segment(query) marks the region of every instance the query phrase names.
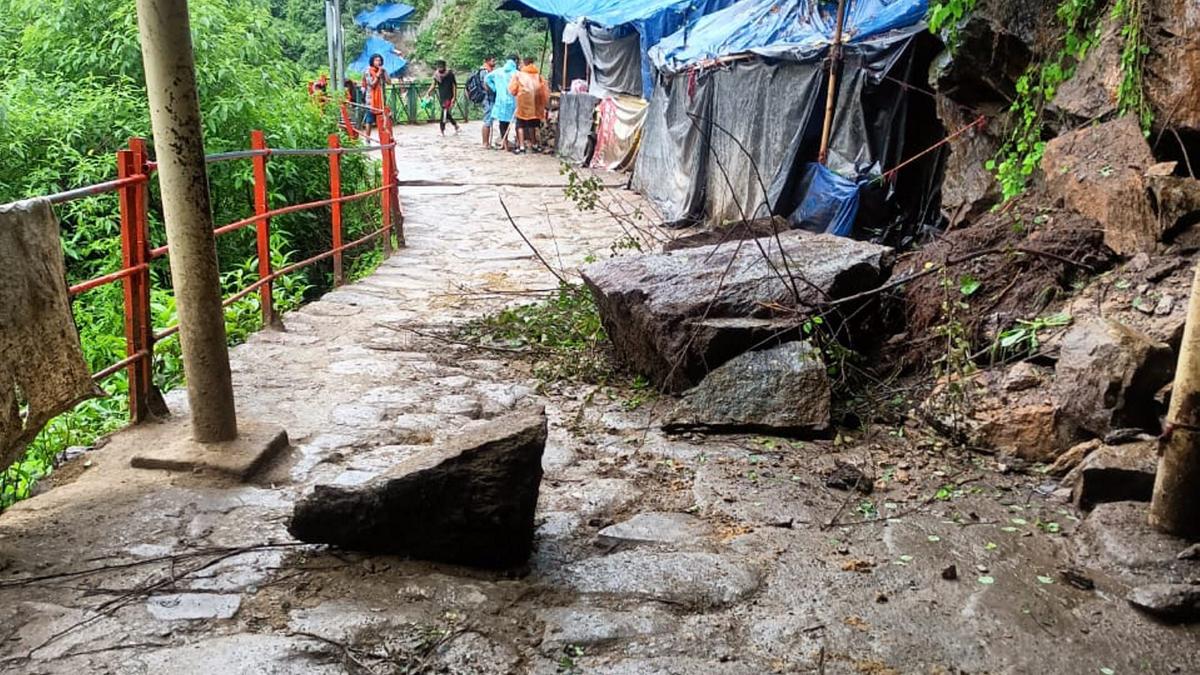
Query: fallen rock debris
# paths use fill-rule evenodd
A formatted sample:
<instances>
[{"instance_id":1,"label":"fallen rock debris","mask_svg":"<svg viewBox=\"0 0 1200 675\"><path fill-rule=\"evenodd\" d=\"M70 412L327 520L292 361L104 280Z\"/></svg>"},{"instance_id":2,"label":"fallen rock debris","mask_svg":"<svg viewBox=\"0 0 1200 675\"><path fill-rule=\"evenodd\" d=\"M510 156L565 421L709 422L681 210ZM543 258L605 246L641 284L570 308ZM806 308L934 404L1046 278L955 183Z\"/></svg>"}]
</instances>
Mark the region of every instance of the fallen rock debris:
<instances>
[{"instance_id":1,"label":"fallen rock debris","mask_svg":"<svg viewBox=\"0 0 1200 675\"><path fill-rule=\"evenodd\" d=\"M523 565L532 550L535 512L543 472L541 462L547 436L547 420L543 408L529 410L483 424L440 449L423 452L401 463L384 476L357 488L318 485L312 494L296 504L289 530L300 541L329 544L353 550L406 555L419 559L487 568L508 568Z\"/></svg>"}]
</instances>

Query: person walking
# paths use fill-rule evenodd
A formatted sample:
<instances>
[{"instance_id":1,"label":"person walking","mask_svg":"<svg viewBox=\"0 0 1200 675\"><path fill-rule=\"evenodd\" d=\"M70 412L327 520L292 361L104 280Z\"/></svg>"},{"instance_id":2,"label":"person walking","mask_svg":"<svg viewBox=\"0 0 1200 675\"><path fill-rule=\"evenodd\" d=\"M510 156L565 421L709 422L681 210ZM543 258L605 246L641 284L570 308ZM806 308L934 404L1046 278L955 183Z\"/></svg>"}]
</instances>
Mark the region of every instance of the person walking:
<instances>
[{"instance_id":1,"label":"person walking","mask_svg":"<svg viewBox=\"0 0 1200 675\"><path fill-rule=\"evenodd\" d=\"M514 75L509 85L509 92L515 96L517 104L516 119L518 142L517 155L533 150L533 141L542 125L549 102L549 87L532 58L526 58L524 67Z\"/></svg>"},{"instance_id":2,"label":"person walking","mask_svg":"<svg viewBox=\"0 0 1200 675\"><path fill-rule=\"evenodd\" d=\"M447 123L453 125L456 135L460 132L459 126L453 115L453 109L457 100L457 81L454 72L448 69L445 60L436 61L436 70L433 77L434 80L426 94L427 97L436 89L438 93L441 106L440 131L444 137Z\"/></svg>"},{"instance_id":3,"label":"person walking","mask_svg":"<svg viewBox=\"0 0 1200 675\"><path fill-rule=\"evenodd\" d=\"M498 123L501 142L503 149L508 152L511 148L509 131L515 116L517 104L516 99L509 89L510 83L518 71L518 58L514 55L508 57L503 65L497 68L490 74L486 83L489 90L494 97L491 112L492 119Z\"/></svg>"},{"instance_id":4,"label":"person walking","mask_svg":"<svg viewBox=\"0 0 1200 675\"><path fill-rule=\"evenodd\" d=\"M373 126L377 132L386 112L385 107L385 88L389 81L388 74L384 65L384 60L382 54L373 54L370 58L368 68L363 78L363 88L366 93L366 101L367 111L364 117L364 125L363 136L368 144L371 140L371 130Z\"/></svg>"}]
</instances>

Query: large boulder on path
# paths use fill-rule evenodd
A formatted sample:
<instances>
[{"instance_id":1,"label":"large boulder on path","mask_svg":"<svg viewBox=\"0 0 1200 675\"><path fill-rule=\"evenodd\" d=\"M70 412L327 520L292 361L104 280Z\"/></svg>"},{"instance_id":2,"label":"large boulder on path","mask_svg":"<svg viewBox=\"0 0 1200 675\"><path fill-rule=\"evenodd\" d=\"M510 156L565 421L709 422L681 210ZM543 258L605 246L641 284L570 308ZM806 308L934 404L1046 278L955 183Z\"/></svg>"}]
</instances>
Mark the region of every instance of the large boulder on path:
<instances>
[{"instance_id":1,"label":"large boulder on path","mask_svg":"<svg viewBox=\"0 0 1200 675\"><path fill-rule=\"evenodd\" d=\"M1071 430L1102 438L1115 429L1131 428L1157 430L1159 410L1155 400L1156 393L1173 379L1175 358L1170 347L1115 321L1098 317L1088 317L1079 321L1062 339L1055 379L1055 398L1061 402L1061 419Z\"/></svg>"},{"instance_id":2,"label":"large boulder on path","mask_svg":"<svg viewBox=\"0 0 1200 675\"><path fill-rule=\"evenodd\" d=\"M696 385L713 369L754 348L767 347L786 341L790 329L797 328L799 316L826 302L876 288L889 277L893 260L893 249L843 238L789 231L773 237L694 248L667 254L619 257L588 266L582 273L596 300L603 323L619 357L667 391L678 393ZM842 332L855 337L853 325Z\"/></svg>"},{"instance_id":3,"label":"large boulder on path","mask_svg":"<svg viewBox=\"0 0 1200 675\"><path fill-rule=\"evenodd\" d=\"M1103 228L1105 244L1118 254L1130 256L1140 252L1151 252L1162 236L1163 228L1147 196L1146 172L1156 161L1135 117L1127 116L1115 121L1088 127L1055 138L1047 144L1042 162L1048 195L1063 201L1066 207L1099 222Z\"/></svg>"},{"instance_id":4,"label":"large boulder on path","mask_svg":"<svg viewBox=\"0 0 1200 675\"><path fill-rule=\"evenodd\" d=\"M542 457L547 435L547 423L544 409L532 409L486 423L441 448L410 457L380 478L358 487L317 486L314 492L297 504L288 530L299 540L362 551L403 555L424 560L496 569L516 567L524 563L531 552L534 534L534 518L542 475Z\"/></svg>"},{"instance_id":5,"label":"large boulder on path","mask_svg":"<svg viewBox=\"0 0 1200 675\"><path fill-rule=\"evenodd\" d=\"M714 370L695 388L686 392L664 426L669 432L695 429L736 431L749 429L782 432L825 431L830 425L831 387L820 351L807 342L791 342L776 348L743 354Z\"/></svg>"},{"instance_id":6,"label":"large boulder on path","mask_svg":"<svg viewBox=\"0 0 1200 675\"><path fill-rule=\"evenodd\" d=\"M1071 487L1073 501L1080 510L1090 511L1099 504L1130 501L1149 502L1152 496L1158 465L1158 444L1154 441L1142 441L1133 443L1113 446L1101 444L1098 448L1086 456L1063 480L1063 485Z\"/></svg>"}]
</instances>

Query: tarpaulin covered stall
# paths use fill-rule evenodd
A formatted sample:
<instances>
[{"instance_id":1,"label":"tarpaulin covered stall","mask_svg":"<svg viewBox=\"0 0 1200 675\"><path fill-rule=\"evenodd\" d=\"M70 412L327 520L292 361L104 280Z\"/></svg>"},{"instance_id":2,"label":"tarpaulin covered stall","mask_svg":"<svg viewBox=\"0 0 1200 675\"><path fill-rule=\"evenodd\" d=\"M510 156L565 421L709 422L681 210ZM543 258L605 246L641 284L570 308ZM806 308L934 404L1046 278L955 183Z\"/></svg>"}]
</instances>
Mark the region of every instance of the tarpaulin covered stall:
<instances>
[{"instance_id":1,"label":"tarpaulin covered stall","mask_svg":"<svg viewBox=\"0 0 1200 675\"><path fill-rule=\"evenodd\" d=\"M372 31L387 30L395 30L410 20L415 12L415 7L406 4L396 3L381 4L373 9L361 11L355 18L355 23L360 26Z\"/></svg>"},{"instance_id":2,"label":"tarpaulin covered stall","mask_svg":"<svg viewBox=\"0 0 1200 675\"><path fill-rule=\"evenodd\" d=\"M923 29L927 0L848 0L843 52L827 172L811 166L818 154L829 75L825 63L835 30L837 2L745 0L699 20L687 36L680 33L667 37L649 53L663 77L648 114L649 120L633 183L658 205L666 221L695 221L706 217L711 223L782 215L805 227L846 233L852 228L845 220L868 213L879 226L878 209L860 208L862 188L916 148L926 148L941 132L933 112L933 101L911 93L936 51L937 41ZM929 172L938 170L936 156L900 177L922 186L912 193L923 195ZM911 212L920 209L919 197L893 199L894 208ZM818 214L831 214L830 222L815 222Z\"/></svg>"},{"instance_id":3,"label":"tarpaulin covered stall","mask_svg":"<svg viewBox=\"0 0 1200 675\"><path fill-rule=\"evenodd\" d=\"M380 54L384 60L384 67L391 76L395 77L400 75L407 67L407 61L395 53L395 47L388 41L377 36L369 36L367 40L363 51L357 59L349 65L349 70L362 73L369 67L371 55Z\"/></svg>"},{"instance_id":4,"label":"tarpaulin covered stall","mask_svg":"<svg viewBox=\"0 0 1200 675\"><path fill-rule=\"evenodd\" d=\"M553 77L556 88L563 85L565 66L567 84L576 79L587 79L588 59L596 58L594 65L602 81L607 79L613 93L622 93L649 98L654 86L653 71L647 52L664 37L682 29L686 30L703 16L729 6L738 0L506 0L499 8L519 12L526 16L547 18L550 22L553 51ZM638 67L635 75L631 62L634 33L636 37ZM567 29L568 23L586 27L586 32Z\"/></svg>"}]
</instances>

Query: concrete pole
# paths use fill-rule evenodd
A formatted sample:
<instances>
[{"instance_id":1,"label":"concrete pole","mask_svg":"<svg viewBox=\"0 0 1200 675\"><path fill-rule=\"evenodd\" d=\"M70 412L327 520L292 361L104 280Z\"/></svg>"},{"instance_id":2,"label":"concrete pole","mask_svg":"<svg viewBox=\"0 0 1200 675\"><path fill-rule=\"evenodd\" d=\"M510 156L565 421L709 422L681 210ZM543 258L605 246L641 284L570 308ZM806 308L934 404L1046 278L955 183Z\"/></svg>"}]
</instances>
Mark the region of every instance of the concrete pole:
<instances>
[{"instance_id":1,"label":"concrete pole","mask_svg":"<svg viewBox=\"0 0 1200 675\"><path fill-rule=\"evenodd\" d=\"M183 359L195 442L210 443L235 440L238 434L225 329L213 223L207 178L187 0L137 0L138 22L168 242L172 278L177 301Z\"/></svg>"},{"instance_id":2,"label":"concrete pole","mask_svg":"<svg viewBox=\"0 0 1200 675\"><path fill-rule=\"evenodd\" d=\"M1150 516L1150 525L1161 532L1187 537L1200 536L1200 267L1198 265L1191 296L1182 346L1171 399L1171 405L1167 420L1168 432L1157 475Z\"/></svg>"}]
</instances>

